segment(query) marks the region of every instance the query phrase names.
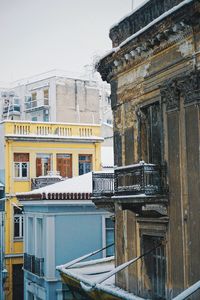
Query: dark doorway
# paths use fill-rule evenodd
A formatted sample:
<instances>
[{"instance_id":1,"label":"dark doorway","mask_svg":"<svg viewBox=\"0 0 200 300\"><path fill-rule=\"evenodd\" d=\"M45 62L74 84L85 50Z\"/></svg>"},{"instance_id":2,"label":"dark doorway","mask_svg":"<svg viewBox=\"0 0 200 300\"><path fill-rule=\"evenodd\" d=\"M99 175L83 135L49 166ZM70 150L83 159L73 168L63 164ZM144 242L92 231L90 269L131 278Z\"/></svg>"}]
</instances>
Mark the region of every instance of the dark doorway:
<instances>
[{"instance_id":1,"label":"dark doorway","mask_svg":"<svg viewBox=\"0 0 200 300\"><path fill-rule=\"evenodd\" d=\"M23 300L24 298L24 275L22 267L23 269L23 264L14 264L13 267L13 276L12 280L13 284L13 300Z\"/></svg>"},{"instance_id":2,"label":"dark doorway","mask_svg":"<svg viewBox=\"0 0 200 300\"><path fill-rule=\"evenodd\" d=\"M142 235L142 247L143 253L147 252L155 247L155 249L150 253L144 257L145 270L149 279L150 285L151 285L150 289L150 293L151 299L156 300L162 300L166 299L165 296L165 291L166 269L165 247L165 246L161 243L163 239L162 237L146 235Z\"/></svg>"}]
</instances>

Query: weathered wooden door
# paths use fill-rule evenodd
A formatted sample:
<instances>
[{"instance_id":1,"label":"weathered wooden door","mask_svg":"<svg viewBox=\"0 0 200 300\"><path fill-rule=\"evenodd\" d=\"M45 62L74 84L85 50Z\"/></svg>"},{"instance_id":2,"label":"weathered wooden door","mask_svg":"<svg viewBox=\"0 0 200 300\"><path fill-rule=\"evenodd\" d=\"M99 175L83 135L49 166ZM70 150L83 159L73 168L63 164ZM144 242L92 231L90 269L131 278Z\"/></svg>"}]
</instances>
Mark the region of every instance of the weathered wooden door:
<instances>
[{"instance_id":1,"label":"weathered wooden door","mask_svg":"<svg viewBox=\"0 0 200 300\"><path fill-rule=\"evenodd\" d=\"M162 300L166 299L165 296L165 291L166 269L166 262L164 245L160 244L163 239L163 238L157 236L143 235L142 239L142 243L143 253L147 252L155 247L156 247L152 252L150 253L144 257L144 263L146 275L149 280L150 284L150 288L149 290L151 298L151 299L156 300ZM159 245L157 248L156 246Z\"/></svg>"}]
</instances>

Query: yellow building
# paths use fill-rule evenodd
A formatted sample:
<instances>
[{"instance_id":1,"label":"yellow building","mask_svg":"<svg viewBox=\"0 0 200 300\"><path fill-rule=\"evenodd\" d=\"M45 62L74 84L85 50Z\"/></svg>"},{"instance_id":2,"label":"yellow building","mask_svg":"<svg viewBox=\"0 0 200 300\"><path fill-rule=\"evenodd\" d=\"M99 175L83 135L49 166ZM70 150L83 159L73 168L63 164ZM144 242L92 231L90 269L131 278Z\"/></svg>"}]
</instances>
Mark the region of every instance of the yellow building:
<instances>
[{"instance_id":1,"label":"yellow building","mask_svg":"<svg viewBox=\"0 0 200 300\"><path fill-rule=\"evenodd\" d=\"M102 138L100 136L100 126L96 125L55 123L43 123L23 121L5 121L0 124L0 180L5 181L6 204L5 239L5 262L8 273L8 276L5 285L5 290L6 300L23 300L23 273L22 269L23 263L23 209L17 203L15 195L19 192L25 192L31 190L38 178L46 180L47 184L52 178L61 180L59 174L63 177L70 177L83 174L92 170L100 170L100 150Z\"/></svg>"}]
</instances>

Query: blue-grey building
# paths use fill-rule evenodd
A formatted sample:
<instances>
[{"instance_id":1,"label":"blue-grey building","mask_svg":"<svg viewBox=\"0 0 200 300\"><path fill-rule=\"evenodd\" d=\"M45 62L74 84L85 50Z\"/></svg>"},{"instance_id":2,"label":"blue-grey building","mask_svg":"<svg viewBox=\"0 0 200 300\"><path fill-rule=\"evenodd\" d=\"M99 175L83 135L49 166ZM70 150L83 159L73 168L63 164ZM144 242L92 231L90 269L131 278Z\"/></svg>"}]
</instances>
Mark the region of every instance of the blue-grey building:
<instances>
[{"instance_id":1,"label":"blue-grey building","mask_svg":"<svg viewBox=\"0 0 200 300\"><path fill-rule=\"evenodd\" d=\"M114 228L113 223L110 218L110 213L103 210L97 209L90 199L92 188L92 174L88 173L83 175L23 194L18 194L18 198L24 206L24 280L25 300L63 300L62 285L59 274L56 270L56 266L63 264L92 251L103 247L113 242L114 236ZM93 258L99 258L109 255L113 255L112 250L108 249Z\"/></svg>"}]
</instances>

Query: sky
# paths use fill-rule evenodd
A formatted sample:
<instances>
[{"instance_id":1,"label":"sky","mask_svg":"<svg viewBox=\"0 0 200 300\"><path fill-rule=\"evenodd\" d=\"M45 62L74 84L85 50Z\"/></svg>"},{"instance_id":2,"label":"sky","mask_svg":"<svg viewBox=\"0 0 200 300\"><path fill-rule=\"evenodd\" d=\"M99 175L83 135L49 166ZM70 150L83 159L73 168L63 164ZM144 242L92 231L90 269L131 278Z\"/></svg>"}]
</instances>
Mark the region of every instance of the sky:
<instances>
[{"instance_id":1,"label":"sky","mask_svg":"<svg viewBox=\"0 0 200 300\"><path fill-rule=\"evenodd\" d=\"M82 72L85 65L90 65L95 59L111 49L111 41L109 38L109 31L110 27L126 14L131 12L132 6L132 1L134 8L141 4L144 0L0 0L0 54L0 82L3 83L17 80L54 69L58 69L77 72Z\"/></svg>"}]
</instances>

